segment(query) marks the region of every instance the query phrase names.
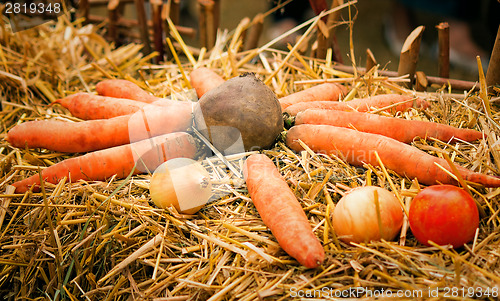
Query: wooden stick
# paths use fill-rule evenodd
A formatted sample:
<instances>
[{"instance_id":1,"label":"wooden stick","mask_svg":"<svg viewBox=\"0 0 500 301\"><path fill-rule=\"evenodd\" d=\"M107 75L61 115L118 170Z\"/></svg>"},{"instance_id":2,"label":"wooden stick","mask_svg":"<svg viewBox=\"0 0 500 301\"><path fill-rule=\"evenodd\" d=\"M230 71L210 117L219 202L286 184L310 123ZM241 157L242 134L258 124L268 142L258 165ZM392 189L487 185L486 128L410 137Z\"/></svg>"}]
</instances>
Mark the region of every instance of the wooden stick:
<instances>
[{"instance_id":1,"label":"wooden stick","mask_svg":"<svg viewBox=\"0 0 500 301\"><path fill-rule=\"evenodd\" d=\"M487 86L491 86L500 84L500 25L497 32L496 38L492 52L490 58L486 76L486 82Z\"/></svg>"},{"instance_id":2,"label":"wooden stick","mask_svg":"<svg viewBox=\"0 0 500 301\"><path fill-rule=\"evenodd\" d=\"M438 64L438 73L439 77L445 78L449 78L449 56L450 52L449 39L449 26L447 22L443 22L436 26L438 30L438 43L439 47Z\"/></svg>"},{"instance_id":3,"label":"wooden stick","mask_svg":"<svg viewBox=\"0 0 500 301\"><path fill-rule=\"evenodd\" d=\"M135 0L137 15L138 20L139 24L141 39L143 41L144 49L145 54L149 54L153 51L152 50L149 37L149 33L146 13L145 8L144 0Z\"/></svg>"},{"instance_id":4,"label":"wooden stick","mask_svg":"<svg viewBox=\"0 0 500 301\"><path fill-rule=\"evenodd\" d=\"M180 0L169 0L170 7L169 14L171 21L172 19L173 24L178 25L180 21Z\"/></svg>"},{"instance_id":5,"label":"wooden stick","mask_svg":"<svg viewBox=\"0 0 500 301\"><path fill-rule=\"evenodd\" d=\"M372 52L368 47L366 50L366 71L368 71L372 69L373 67L377 65L377 63L373 53Z\"/></svg>"},{"instance_id":6,"label":"wooden stick","mask_svg":"<svg viewBox=\"0 0 500 301\"><path fill-rule=\"evenodd\" d=\"M163 5L161 13L162 27L163 25L165 29L164 32L165 37L161 39L163 40L167 40L166 39L171 37L170 34L169 26L167 20L169 17L172 21L171 17L172 7L172 3L175 1L170 0L164 5ZM166 59L169 60L173 57L171 51L169 47L164 47L165 55Z\"/></svg>"},{"instance_id":7,"label":"wooden stick","mask_svg":"<svg viewBox=\"0 0 500 301\"><path fill-rule=\"evenodd\" d=\"M215 12L215 1L211 0L212 1L207 1L206 10L207 32L207 49L212 49L215 44L217 32L217 28L215 23L217 18Z\"/></svg>"},{"instance_id":8,"label":"wooden stick","mask_svg":"<svg viewBox=\"0 0 500 301\"><path fill-rule=\"evenodd\" d=\"M309 0L310 5L316 15L327 9L327 4L325 0Z\"/></svg>"},{"instance_id":9,"label":"wooden stick","mask_svg":"<svg viewBox=\"0 0 500 301\"><path fill-rule=\"evenodd\" d=\"M151 0L150 2L152 10L153 34L154 47L156 52L158 52L158 56L155 59L155 63L159 63L163 61L165 53L164 49L165 49L163 41L163 30L162 9L163 5L161 0Z\"/></svg>"},{"instance_id":10,"label":"wooden stick","mask_svg":"<svg viewBox=\"0 0 500 301\"><path fill-rule=\"evenodd\" d=\"M207 16L206 16L204 0L198 0L199 14L199 41L200 47L203 47L208 48L207 45Z\"/></svg>"},{"instance_id":11,"label":"wooden stick","mask_svg":"<svg viewBox=\"0 0 500 301\"><path fill-rule=\"evenodd\" d=\"M108 35L111 40L115 42L116 46L117 45L119 44L118 39L118 30L117 25L119 17L119 14L118 9L120 4L120 0L110 0L107 6L108 12L109 23L108 28Z\"/></svg>"},{"instance_id":12,"label":"wooden stick","mask_svg":"<svg viewBox=\"0 0 500 301\"><path fill-rule=\"evenodd\" d=\"M325 58L327 53L327 49L330 48L333 50L333 60L341 62L341 56L339 53L338 44L335 35L336 27L334 26L335 22L339 20L340 16L340 10L326 16L326 23L318 22L318 33L317 42L318 44L316 52L316 58ZM343 0L333 0L330 9L332 9L342 4L343 4ZM324 24L324 28L320 27Z\"/></svg>"},{"instance_id":13,"label":"wooden stick","mask_svg":"<svg viewBox=\"0 0 500 301\"><path fill-rule=\"evenodd\" d=\"M401 51L399 64L398 69L398 75L400 76L408 74L411 80L413 79L415 74L418 58L421 38L425 27L424 26L420 26L413 30L407 38L404 43ZM411 87L411 82L409 86Z\"/></svg>"},{"instance_id":14,"label":"wooden stick","mask_svg":"<svg viewBox=\"0 0 500 301\"><path fill-rule=\"evenodd\" d=\"M442 78L438 77L431 76L427 76L427 79L430 84L445 85L450 85L453 89L460 90L478 90L479 88L476 82L462 80ZM334 69L341 71L352 73L354 72L354 67L340 64L335 64ZM383 76L396 77L398 76L398 72L386 70L379 70L378 73ZM367 69L359 67L361 68L357 68L357 72L361 73L365 73Z\"/></svg>"},{"instance_id":15,"label":"wooden stick","mask_svg":"<svg viewBox=\"0 0 500 301\"><path fill-rule=\"evenodd\" d=\"M416 80L415 89L422 92L427 90L428 85L428 81L426 76L424 72L421 71L417 71L415 74Z\"/></svg>"},{"instance_id":16,"label":"wooden stick","mask_svg":"<svg viewBox=\"0 0 500 301\"><path fill-rule=\"evenodd\" d=\"M259 41L263 31L264 23L264 15L260 13L253 18L250 29L249 27L247 38L244 47L244 51L257 48L258 44Z\"/></svg>"},{"instance_id":17,"label":"wooden stick","mask_svg":"<svg viewBox=\"0 0 500 301\"><path fill-rule=\"evenodd\" d=\"M90 21L88 21L89 13L89 7L90 9L89 1L87 0L80 0L79 3L79 11L78 13L79 17L83 17L84 19L83 24L86 24Z\"/></svg>"}]
</instances>

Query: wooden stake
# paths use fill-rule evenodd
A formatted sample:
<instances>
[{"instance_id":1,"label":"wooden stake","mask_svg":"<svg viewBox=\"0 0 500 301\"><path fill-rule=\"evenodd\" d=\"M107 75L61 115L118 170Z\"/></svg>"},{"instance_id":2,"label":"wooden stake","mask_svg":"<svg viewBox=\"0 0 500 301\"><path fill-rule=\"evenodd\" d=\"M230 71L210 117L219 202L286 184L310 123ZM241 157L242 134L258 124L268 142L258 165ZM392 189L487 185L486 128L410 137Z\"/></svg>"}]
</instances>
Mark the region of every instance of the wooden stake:
<instances>
[{"instance_id":1,"label":"wooden stake","mask_svg":"<svg viewBox=\"0 0 500 301\"><path fill-rule=\"evenodd\" d=\"M217 28L215 23L218 22L218 15L216 12L216 7L218 7L214 0L198 0L199 5L200 9L200 18L199 22L200 34L200 46L208 48L206 49L211 49L215 44L216 37L217 33Z\"/></svg>"},{"instance_id":2,"label":"wooden stake","mask_svg":"<svg viewBox=\"0 0 500 301\"><path fill-rule=\"evenodd\" d=\"M317 42L316 57L323 59L326 57L328 47L333 49L333 60L341 62L341 56L339 53L338 45L335 36L336 27L334 25L336 21L340 18L340 11L336 11L325 18L324 22L318 22ZM343 4L343 0L333 0L330 9L332 9L342 4Z\"/></svg>"},{"instance_id":3,"label":"wooden stake","mask_svg":"<svg viewBox=\"0 0 500 301\"><path fill-rule=\"evenodd\" d=\"M79 14L78 12L79 17L83 17L84 19L83 24L87 24L89 21L88 22L89 16L89 10L90 6L89 4L89 0L80 0L79 3Z\"/></svg>"},{"instance_id":4,"label":"wooden stake","mask_svg":"<svg viewBox=\"0 0 500 301\"><path fill-rule=\"evenodd\" d=\"M432 76L426 76L428 83L440 85L451 85L452 88L458 90L478 90L479 88L477 82L467 81L463 80L451 79L444 78ZM350 66L339 64L334 65L334 69L345 72L354 73L354 67ZM384 76L394 77L398 76L398 72L387 70L378 70L379 75ZM367 70L364 68L357 68L356 72L361 73L365 73Z\"/></svg>"},{"instance_id":5,"label":"wooden stake","mask_svg":"<svg viewBox=\"0 0 500 301\"><path fill-rule=\"evenodd\" d=\"M108 28L108 35L111 40L115 42L116 45L119 45L118 36L118 28L117 24L119 19L119 14L118 9L120 4L120 0L110 0L107 6L108 12L109 23Z\"/></svg>"},{"instance_id":6,"label":"wooden stake","mask_svg":"<svg viewBox=\"0 0 500 301\"><path fill-rule=\"evenodd\" d=\"M150 3L151 3L153 24L153 38L155 51L158 52L158 56L155 59L156 63L160 63L164 58L165 53L164 49L165 49L163 41L163 28L162 11L163 5L161 0L151 0Z\"/></svg>"},{"instance_id":7,"label":"wooden stake","mask_svg":"<svg viewBox=\"0 0 500 301\"><path fill-rule=\"evenodd\" d=\"M419 53L421 39L425 26L420 26L413 30L407 38L404 43L401 51L399 64L398 69L398 75L400 76L408 74L411 80L413 79L415 74ZM411 88L411 81L409 86Z\"/></svg>"},{"instance_id":8,"label":"wooden stake","mask_svg":"<svg viewBox=\"0 0 500 301\"><path fill-rule=\"evenodd\" d=\"M373 67L377 65L376 59L375 58L372 52L368 47L366 50L366 71L368 71L372 69Z\"/></svg>"},{"instance_id":9,"label":"wooden stake","mask_svg":"<svg viewBox=\"0 0 500 301\"><path fill-rule=\"evenodd\" d=\"M438 73L440 77L445 78L449 78L449 56L450 52L449 39L449 26L447 22L443 22L436 26L438 30L438 43L439 47L438 64Z\"/></svg>"},{"instance_id":10,"label":"wooden stake","mask_svg":"<svg viewBox=\"0 0 500 301\"><path fill-rule=\"evenodd\" d=\"M149 55L152 51L152 50L149 37L149 33L145 8L144 0L135 0L137 15L138 20L139 24L141 38L143 42L144 48L144 53Z\"/></svg>"},{"instance_id":11,"label":"wooden stake","mask_svg":"<svg viewBox=\"0 0 500 301\"><path fill-rule=\"evenodd\" d=\"M161 13L162 26L164 26L164 36L165 34L164 40L171 37L170 34L169 26L167 20L169 17L172 21L171 16L172 2L174 1L169 0L165 5L163 5ZM172 58L173 57L169 47L164 47L165 53L165 58L168 60Z\"/></svg>"},{"instance_id":12,"label":"wooden stake","mask_svg":"<svg viewBox=\"0 0 500 301\"><path fill-rule=\"evenodd\" d=\"M497 32L496 38L492 52L490 58L486 76L486 82L487 86L491 86L500 84L500 25Z\"/></svg>"},{"instance_id":13,"label":"wooden stake","mask_svg":"<svg viewBox=\"0 0 500 301\"><path fill-rule=\"evenodd\" d=\"M263 29L264 23L264 15L260 13L256 15L252 21L252 24L248 31L248 33L246 41L244 46L244 50L248 50L257 48Z\"/></svg>"},{"instance_id":14,"label":"wooden stake","mask_svg":"<svg viewBox=\"0 0 500 301\"><path fill-rule=\"evenodd\" d=\"M208 48L207 47L207 23L205 10L204 1L202 0L198 0L199 12L199 25L198 23L199 31L199 41L200 47Z\"/></svg>"},{"instance_id":15,"label":"wooden stake","mask_svg":"<svg viewBox=\"0 0 500 301\"><path fill-rule=\"evenodd\" d=\"M325 0L309 0L310 5L316 15L327 9L327 4Z\"/></svg>"},{"instance_id":16,"label":"wooden stake","mask_svg":"<svg viewBox=\"0 0 500 301\"><path fill-rule=\"evenodd\" d=\"M173 24L178 25L180 21L180 0L169 0L167 4L170 4L169 12L169 16L173 23Z\"/></svg>"},{"instance_id":17,"label":"wooden stake","mask_svg":"<svg viewBox=\"0 0 500 301\"><path fill-rule=\"evenodd\" d=\"M426 76L424 72L420 71L417 71L415 74L416 80L415 89L418 91L426 91L428 86L428 81Z\"/></svg>"}]
</instances>

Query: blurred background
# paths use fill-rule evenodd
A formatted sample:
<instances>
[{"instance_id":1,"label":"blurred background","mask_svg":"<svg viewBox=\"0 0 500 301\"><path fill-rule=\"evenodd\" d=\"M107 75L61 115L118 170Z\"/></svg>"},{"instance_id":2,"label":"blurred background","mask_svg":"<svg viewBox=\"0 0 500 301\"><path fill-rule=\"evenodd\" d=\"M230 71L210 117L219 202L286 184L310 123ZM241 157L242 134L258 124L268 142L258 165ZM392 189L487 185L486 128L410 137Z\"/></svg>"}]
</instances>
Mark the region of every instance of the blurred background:
<instances>
[{"instance_id":1,"label":"blurred background","mask_svg":"<svg viewBox=\"0 0 500 301\"><path fill-rule=\"evenodd\" d=\"M400 50L405 39L410 32L419 25L425 26L417 69L433 76L438 76L437 64L438 34L436 27L440 22L448 22L450 27L450 78L476 81L478 76L476 55L481 57L485 71L500 21L500 0L422 0L418 1L406 0L359 0L351 10L351 15L354 20L353 33L354 56L358 66L364 66L366 59L366 49L370 49L381 68L397 71ZM260 39L259 46L265 43L315 15L308 0L294 0L264 19L264 31ZM246 17L252 19L255 15L266 12L285 1L261 0L246 0L240 1L220 0L220 29L234 30L240 21ZM345 21L349 21L349 9L343 9L336 31L338 47L344 64L351 64L349 44L350 35L348 26ZM199 0L181 0L181 17L178 24L198 30L199 21ZM188 45L198 46L199 36L184 37ZM278 48L286 49L286 43L294 43L293 37L274 46ZM132 4L124 13L134 18L135 9ZM332 1L327 1L329 6Z\"/></svg>"}]
</instances>

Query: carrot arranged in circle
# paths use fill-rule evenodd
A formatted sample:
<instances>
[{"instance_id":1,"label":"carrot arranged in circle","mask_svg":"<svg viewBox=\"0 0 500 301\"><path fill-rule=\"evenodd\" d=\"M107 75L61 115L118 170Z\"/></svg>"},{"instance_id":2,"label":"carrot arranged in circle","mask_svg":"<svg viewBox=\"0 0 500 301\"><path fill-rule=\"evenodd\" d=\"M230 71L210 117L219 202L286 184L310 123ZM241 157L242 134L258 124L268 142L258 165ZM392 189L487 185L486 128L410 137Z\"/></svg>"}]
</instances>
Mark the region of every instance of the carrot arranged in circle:
<instances>
[{"instance_id":1,"label":"carrot arranged in circle","mask_svg":"<svg viewBox=\"0 0 500 301\"><path fill-rule=\"evenodd\" d=\"M366 163L375 166L380 166L374 151L377 152L385 167L411 179L417 178L419 182L428 185L441 184L458 184L453 178L438 166L439 165L451 172L449 165L445 159L438 158L409 145L381 135L361 132L350 129L328 125L317 125L303 124L294 126L287 132L286 143L294 151L302 151L303 147L299 144L299 139L315 152L338 156L355 166L362 166ZM471 171L460 166L456 166L464 180L480 184L489 187L500 187L500 178Z\"/></svg>"},{"instance_id":2,"label":"carrot arranged in circle","mask_svg":"<svg viewBox=\"0 0 500 301\"><path fill-rule=\"evenodd\" d=\"M298 113L295 119L295 125L306 124L319 124L336 126L350 128L363 132L378 134L395 139L402 142L411 143L415 138L419 137L425 139L430 137L438 139L445 142L457 139L465 141L474 141L482 138L484 134L476 130L459 128L443 124L433 122L414 120L392 117L386 117L374 114L360 112L338 111L331 110L309 109Z\"/></svg>"},{"instance_id":3,"label":"carrot arranged in circle","mask_svg":"<svg viewBox=\"0 0 500 301\"><path fill-rule=\"evenodd\" d=\"M125 178L133 171L134 174L150 171L154 171L160 164L170 159L181 157L194 158L196 151L196 147L193 137L184 132L176 132L129 144L106 149L89 153L82 156L67 159L42 170L42 178L47 182L56 184L66 176L71 183L82 179L92 181L105 180L115 175L119 178ZM16 187L16 193L24 193L34 185L33 190L38 191L40 183L40 174L34 175L15 183L11 184Z\"/></svg>"},{"instance_id":4,"label":"carrot arranged in circle","mask_svg":"<svg viewBox=\"0 0 500 301\"><path fill-rule=\"evenodd\" d=\"M212 70L208 68L204 67L200 67L193 70L190 74L190 83L192 87L196 91L198 98L199 98L208 91L220 85L226 81L223 78Z\"/></svg>"},{"instance_id":5,"label":"carrot arranged in circle","mask_svg":"<svg viewBox=\"0 0 500 301\"><path fill-rule=\"evenodd\" d=\"M69 122L58 120L45 120L24 122L13 127L7 134L6 140L14 147L23 148L43 148L55 151L66 152L88 152L130 143L156 136L173 132L184 131L188 129L192 123L191 107L185 106L175 110L158 106L147 106L134 114L115 117L107 119L90 120L79 122Z\"/></svg>"},{"instance_id":6,"label":"carrot arranged in circle","mask_svg":"<svg viewBox=\"0 0 500 301\"><path fill-rule=\"evenodd\" d=\"M72 115L78 118L86 120L101 119L105 119L119 116L132 114L136 112L146 105L147 103L125 98L119 98L104 96L83 92L79 92L54 101L69 110Z\"/></svg>"},{"instance_id":7,"label":"carrot arranged in circle","mask_svg":"<svg viewBox=\"0 0 500 301\"><path fill-rule=\"evenodd\" d=\"M283 97L279 99L283 111L290 106L301 102L324 101L337 101L340 97L346 93L346 89L344 86L333 83L323 83L288 95Z\"/></svg>"},{"instance_id":8,"label":"carrot arranged in circle","mask_svg":"<svg viewBox=\"0 0 500 301\"><path fill-rule=\"evenodd\" d=\"M68 109L73 116L86 120L105 119L120 116L132 114L149 105L156 105L170 108L172 110L177 110L181 107L191 108L191 103L186 101L179 101L168 99L162 99L158 98L155 102L150 104L126 98L119 98L104 96L83 92L80 92L54 101L67 109Z\"/></svg>"},{"instance_id":9,"label":"carrot arranged in circle","mask_svg":"<svg viewBox=\"0 0 500 301\"><path fill-rule=\"evenodd\" d=\"M128 80L120 79L108 79L99 82L96 86L96 90L99 95L120 98L130 99L142 102L152 103L158 100L158 98L144 90L136 84Z\"/></svg>"},{"instance_id":10,"label":"carrot arranged in circle","mask_svg":"<svg viewBox=\"0 0 500 301\"><path fill-rule=\"evenodd\" d=\"M320 265L323 261L325 256L323 247L313 232L307 217L292 191L277 169L272 160L262 154L255 154L248 157L244 164L243 171L249 193L252 200L264 223L272 232L281 247L291 256L303 265L309 268L314 268Z\"/></svg>"},{"instance_id":11,"label":"carrot arranged in circle","mask_svg":"<svg viewBox=\"0 0 500 301\"><path fill-rule=\"evenodd\" d=\"M350 111L369 112L372 108L379 109L387 108L386 111L393 112L403 112L413 107L425 109L430 106L428 102L419 98L414 98L410 96L395 94L383 94L365 98L360 98L349 101L342 102L328 101L323 101L301 102L287 107L284 111L293 116L297 115L300 112L310 109L318 109L335 110Z\"/></svg>"}]
</instances>

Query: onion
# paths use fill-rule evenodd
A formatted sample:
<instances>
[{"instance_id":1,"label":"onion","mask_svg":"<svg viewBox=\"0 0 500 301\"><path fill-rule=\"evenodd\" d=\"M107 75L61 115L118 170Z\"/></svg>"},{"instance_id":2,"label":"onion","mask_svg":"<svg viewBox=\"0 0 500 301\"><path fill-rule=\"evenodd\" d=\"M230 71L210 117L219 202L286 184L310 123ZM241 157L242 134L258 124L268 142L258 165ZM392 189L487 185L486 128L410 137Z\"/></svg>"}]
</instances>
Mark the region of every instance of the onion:
<instances>
[{"instance_id":1,"label":"onion","mask_svg":"<svg viewBox=\"0 0 500 301\"><path fill-rule=\"evenodd\" d=\"M399 232L403 222L404 215L400 204L397 198L389 190L374 186L366 186L353 189L339 200L335 208L333 214L333 227L339 239L347 243L354 242L358 243L381 239L390 240L394 239Z\"/></svg>"},{"instance_id":2,"label":"onion","mask_svg":"<svg viewBox=\"0 0 500 301\"><path fill-rule=\"evenodd\" d=\"M209 174L205 168L198 162L194 160L186 158L175 158L162 163L154 172L150 184L150 194L153 201L159 208L165 209L171 206L175 207L178 212L186 214L194 214L206 204L212 195L212 185Z\"/></svg>"}]
</instances>

